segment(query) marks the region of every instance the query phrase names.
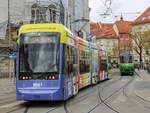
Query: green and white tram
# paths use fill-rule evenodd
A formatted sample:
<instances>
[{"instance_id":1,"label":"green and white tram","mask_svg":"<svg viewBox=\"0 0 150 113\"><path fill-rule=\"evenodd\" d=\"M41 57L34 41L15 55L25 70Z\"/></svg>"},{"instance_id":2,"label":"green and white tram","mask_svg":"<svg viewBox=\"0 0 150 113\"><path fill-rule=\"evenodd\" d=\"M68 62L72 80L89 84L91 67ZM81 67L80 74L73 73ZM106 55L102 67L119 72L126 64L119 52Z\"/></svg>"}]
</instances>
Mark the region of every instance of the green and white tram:
<instances>
[{"instance_id":1,"label":"green and white tram","mask_svg":"<svg viewBox=\"0 0 150 113\"><path fill-rule=\"evenodd\" d=\"M126 74L134 75L134 71L135 67L134 64L133 60L134 62L133 58L133 54L132 54L128 52L124 52L126 53L121 53L120 56L120 62L119 66L120 72L121 75Z\"/></svg>"}]
</instances>

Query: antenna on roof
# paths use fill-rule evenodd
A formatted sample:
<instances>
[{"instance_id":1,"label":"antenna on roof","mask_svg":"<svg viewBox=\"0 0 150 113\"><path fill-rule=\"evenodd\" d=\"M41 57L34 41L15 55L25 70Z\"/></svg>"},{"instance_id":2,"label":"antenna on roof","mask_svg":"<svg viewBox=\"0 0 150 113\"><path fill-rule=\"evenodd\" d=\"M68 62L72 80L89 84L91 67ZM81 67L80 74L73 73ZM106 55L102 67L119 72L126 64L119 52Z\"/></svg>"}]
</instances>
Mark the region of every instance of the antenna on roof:
<instances>
[{"instance_id":1,"label":"antenna on roof","mask_svg":"<svg viewBox=\"0 0 150 113\"><path fill-rule=\"evenodd\" d=\"M123 20L123 16L121 12L120 20Z\"/></svg>"}]
</instances>

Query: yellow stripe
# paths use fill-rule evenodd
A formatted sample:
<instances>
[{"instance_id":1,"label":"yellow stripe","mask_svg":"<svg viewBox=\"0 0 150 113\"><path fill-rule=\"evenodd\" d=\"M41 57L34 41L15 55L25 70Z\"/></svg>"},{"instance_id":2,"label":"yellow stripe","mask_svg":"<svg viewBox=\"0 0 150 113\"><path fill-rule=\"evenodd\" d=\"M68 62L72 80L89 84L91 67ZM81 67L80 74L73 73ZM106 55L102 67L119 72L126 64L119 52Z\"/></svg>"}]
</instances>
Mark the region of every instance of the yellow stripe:
<instances>
[{"instance_id":1,"label":"yellow stripe","mask_svg":"<svg viewBox=\"0 0 150 113\"><path fill-rule=\"evenodd\" d=\"M67 36L72 36L73 38L73 33L63 25L61 24L54 23L50 23L48 24L27 24L22 26L19 31L19 37L20 35L20 34L34 32L59 32L61 35L60 43L64 43L68 44L69 37ZM17 43L19 43L19 40L17 40Z\"/></svg>"}]
</instances>

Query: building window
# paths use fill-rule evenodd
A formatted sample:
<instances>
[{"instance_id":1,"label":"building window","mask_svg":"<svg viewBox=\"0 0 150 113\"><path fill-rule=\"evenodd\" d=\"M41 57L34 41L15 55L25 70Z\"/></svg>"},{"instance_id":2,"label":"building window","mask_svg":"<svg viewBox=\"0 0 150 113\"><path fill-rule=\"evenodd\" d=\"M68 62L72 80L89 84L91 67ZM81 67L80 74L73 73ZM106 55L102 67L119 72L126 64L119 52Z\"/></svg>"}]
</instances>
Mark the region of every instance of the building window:
<instances>
[{"instance_id":1,"label":"building window","mask_svg":"<svg viewBox=\"0 0 150 113\"><path fill-rule=\"evenodd\" d=\"M55 23L57 20L57 8L53 5L49 5L49 9L48 7L49 11L49 21Z\"/></svg>"},{"instance_id":2,"label":"building window","mask_svg":"<svg viewBox=\"0 0 150 113\"><path fill-rule=\"evenodd\" d=\"M37 4L33 4L31 8L31 23L35 23L39 22L40 16L40 8Z\"/></svg>"},{"instance_id":3,"label":"building window","mask_svg":"<svg viewBox=\"0 0 150 113\"><path fill-rule=\"evenodd\" d=\"M50 21L52 22L56 22L56 10L49 9L50 15Z\"/></svg>"}]
</instances>

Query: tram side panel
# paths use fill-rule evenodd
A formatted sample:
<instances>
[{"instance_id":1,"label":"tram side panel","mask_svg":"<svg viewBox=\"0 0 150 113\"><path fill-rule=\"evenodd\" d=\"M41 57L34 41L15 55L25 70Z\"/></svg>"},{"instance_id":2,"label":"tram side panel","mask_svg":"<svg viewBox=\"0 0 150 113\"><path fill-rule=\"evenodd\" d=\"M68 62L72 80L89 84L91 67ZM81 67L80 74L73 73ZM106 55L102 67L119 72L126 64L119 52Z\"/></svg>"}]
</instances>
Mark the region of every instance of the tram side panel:
<instances>
[{"instance_id":1,"label":"tram side panel","mask_svg":"<svg viewBox=\"0 0 150 113\"><path fill-rule=\"evenodd\" d=\"M90 58L90 68L91 80L91 84L95 84L99 81L98 78L99 62L98 64L99 60L98 59L98 52L96 44L95 44L91 42L90 45L90 55L91 53Z\"/></svg>"},{"instance_id":2,"label":"tram side panel","mask_svg":"<svg viewBox=\"0 0 150 113\"><path fill-rule=\"evenodd\" d=\"M108 70L108 59L106 51L104 49L100 48L99 51L99 81L102 81L108 79L108 73L109 75Z\"/></svg>"},{"instance_id":3,"label":"tram side panel","mask_svg":"<svg viewBox=\"0 0 150 113\"><path fill-rule=\"evenodd\" d=\"M78 79L79 89L81 89L91 84L90 68L90 55L89 44L88 42L84 40L79 37L76 37L76 39L78 51L79 55L78 53L78 62L79 66Z\"/></svg>"}]
</instances>

